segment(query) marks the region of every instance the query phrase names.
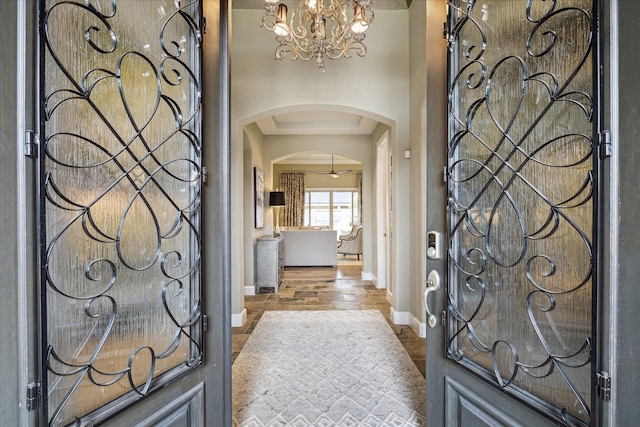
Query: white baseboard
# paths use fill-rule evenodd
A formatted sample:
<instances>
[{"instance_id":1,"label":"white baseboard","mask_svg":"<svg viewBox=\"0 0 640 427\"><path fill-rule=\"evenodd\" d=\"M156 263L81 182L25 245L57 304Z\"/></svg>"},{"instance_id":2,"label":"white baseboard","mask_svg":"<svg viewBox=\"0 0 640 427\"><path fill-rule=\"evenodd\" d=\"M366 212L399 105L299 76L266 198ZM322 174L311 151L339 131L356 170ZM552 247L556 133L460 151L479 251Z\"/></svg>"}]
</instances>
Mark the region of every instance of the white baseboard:
<instances>
[{"instance_id":1,"label":"white baseboard","mask_svg":"<svg viewBox=\"0 0 640 427\"><path fill-rule=\"evenodd\" d=\"M377 278L374 274L370 272L366 272L362 271L361 274L361 280L364 281L371 281L377 288L378 286L378 282Z\"/></svg>"},{"instance_id":2,"label":"white baseboard","mask_svg":"<svg viewBox=\"0 0 640 427\"><path fill-rule=\"evenodd\" d=\"M374 284L377 289L384 289L386 288L383 284L379 283L379 282L376 275L370 272L366 272L362 271L361 276L362 280L366 280L370 281Z\"/></svg>"},{"instance_id":3,"label":"white baseboard","mask_svg":"<svg viewBox=\"0 0 640 427\"><path fill-rule=\"evenodd\" d=\"M392 292L391 292L387 289L386 295L386 299L389 304L393 307L393 296Z\"/></svg>"},{"instance_id":4,"label":"white baseboard","mask_svg":"<svg viewBox=\"0 0 640 427\"><path fill-rule=\"evenodd\" d=\"M244 286L244 295L247 296L255 295L255 286Z\"/></svg>"},{"instance_id":5,"label":"white baseboard","mask_svg":"<svg viewBox=\"0 0 640 427\"><path fill-rule=\"evenodd\" d=\"M410 325L411 323L411 317L412 317L410 312L401 312L397 311L392 307L391 306L390 313L392 322L397 325Z\"/></svg>"},{"instance_id":6,"label":"white baseboard","mask_svg":"<svg viewBox=\"0 0 640 427\"><path fill-rule=\"evenodd\" d=\"M427 326L425 322L422 322L414 316L411 316L411 327L414 332L421 338L426 338L426 330Z\"/></svg>"},{"instance_id":7,"label":"white baseboard","mask_svg":"<svg viewBox=\"0 0 640 427\"><path fill-rule=\"evenodd\" d=\"M247 312L246 308L244 309L243 309L241 313L233 314L232 315L231 322L231 326L234 327L242 327L246 321L247 319Z\"/></svg>"}]
</instances>

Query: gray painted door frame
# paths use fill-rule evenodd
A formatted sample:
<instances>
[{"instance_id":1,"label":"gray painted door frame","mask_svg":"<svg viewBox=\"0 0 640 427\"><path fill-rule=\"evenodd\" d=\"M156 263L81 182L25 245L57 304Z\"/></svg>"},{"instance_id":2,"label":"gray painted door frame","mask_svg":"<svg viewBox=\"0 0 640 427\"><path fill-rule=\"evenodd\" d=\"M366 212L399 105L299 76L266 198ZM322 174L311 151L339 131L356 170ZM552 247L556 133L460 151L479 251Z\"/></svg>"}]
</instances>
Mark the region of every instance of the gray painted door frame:
<instances>
[{"instance_id":1,"label":"gray painted door frame","mask_svg":"<svg viewBox=\"0 0 640 427\"><path fill-rule=\"evenodd\" d=\"M509 412L522 414L518 421L524 425L555 425L540 419L538 415L506 395L496 392L496 388L481 380L473 374L446 359L446 329L439 324L434 328L427 328L426 337L426 403L426 426L469 427L483 424L463 424L463 419L453 425L446 423L446 413L447 401L457 398L456 393L464 400L459 403L464 408L487 420L485 426L500 425L498 419L508 419L500 412L496 413L493 408L502 408ZM439 231L446 235L447 224L446 217L447 185L443 180L443 168L447 163L447 86L446 43L442 37L442 24L445 20L444 9L445 0L438 2L427 2L427 97L429 101L427 107L427 230ZM427 271L436 270L440 274L441 282L440 290L431 294L429 304L432 312L437 315L445 310L447 305L446 288L448 273L446 257L443 259L427 259ZM479 396L491 396L491 402L479 398Z\"/></svg>"},{"instance_id":2,"label":"gray painted door frame","mask_svg":"<svg viewBox=\"0 0 640 427\"><path fill-rule=\"evenodd\" d=\"M203 0L203 14L206 19L206 31L203 44L203 164L209 171L207 182L203 187L202 229L203 241L203 312L208 318L208 329L204 338L204 364L196 370L145 399L109 421L108 426L127 427L133 425L193 426L173 419L173 415L180 417L182 412L186 410L184 397L202 390L202 404L199 409L204 411L199 419L202 424L194 424L198 427L231 425L231 350L230 241L229 126L229 75L230 3L226 0Z\"/></svg>"},{"instance_id":3,"label":"gray painted door frame","mask_svg":"<svg viewBox=\"0 0 640 427\"><path fill-rule=\"evenodd\" d=\"M638 48L640 3L621 0L604 0L602 22L604 31L603 46L603 56L604 128L611 130L612 156L604 163L603 202L604 207L603 242L603 282L600 300L602 325L601 356L601 369L608 371L612 378L611 391L611 400L602 404L602 416L599 422L605 426L627 426L636 425L640 419L640 406L638 402L638 373L640 369L640 340L637 326L640 321L640 288L637 284L640 273L640 228L638 222L640 215L640 195L637 190L640 179L638 160L640 155L639 136L640 111L638 107L640 96L640 87L636 78L640 63Z\"/></svg>"},{"instance_id":4,"label":"gray painted door frame","mask_svg":"<svg viewBox=\"0 0 640 427\"><path fill-rule=\"evenodd\" d=\"M638 340L629 338L639 317L637 306L640 296L637 286L621 286L635 283L640 272L637 260L639 245L637 221L638 196L632 195L636 186L620 183L622 177L632 183L640 182L637 160L639 151L637 145L632 149L633 140L637 141L639 117L637 109L623 107L637 104L640 94L639 85L632 85L621 91L619 86L626 75L631 80L640 65L634 44L638 34L637 22L640 6L617 0L602 1L604 91L605 101L603 126L612 130L613 140L620 143L618 150L615 143L613 157L603 161L603 183L602 247L606 249L600 268L600 297L601 341L597 350L601 359L598 369L613 373L612 398L592 409L592 425L633 425L640 417L640 410L635 403L638 383L621 372L620 364L621 356L628 365L623 372L640 372L638 358L630 356L638 351ZM540 426L557 424L526 405L506 395L467 370L455 365L446 359L445 328L439 325L427 331L426 375L427 381L426 413L428 426L461 425L533 425ZM445 126L447 113L447 81L445 43L442 39L442 24L444 20L444 0L427 6L427 194L427 229L446 233L447 186L442 179L442 169L447 163L447 131ZM431 312L441 313L447 308L446 280L430 299ZM437 270L443 278L448 270L446 261L428 259L426 271ZM457 413L447 418L446 407L457 407ZM627 149L624 156L620 156L623 148Z\"/></svg>"},{"instance_id":5,"label":"gray painted door frame","mask_svg":"<svg viewBox=\"0 0 640 427\"><path fill-rule=\"evenodd\" d=\"M37 411L27 412L27 385L37 381L37 359L35 327L36 289L35 202L34 165L32 160L24 156L23 148L27 138L26 131L36 128L34 93L35 57L30 49L35 43L35 24L34 20L35 0L0 2L0 36L3 41L0 45L0 153L0 192L2 199L0 206L0 223L2 238L0 249L0 269L2 273L0 307L0 378L3 385L0 390L0 425L33 426L37 421Z\"/></svg>"},{"instance_id":6,"label":"gray painted door frame","mask_svg":"<svg viewBox=\"0 0 640 427\"><path fill-rule=\"evenodd\" d=\"M3 236L0 248L0 260L2 275L2 297L0 301L0 336L3 344L0 348L0 377L4 386L0 390L0 424L24 427L39 425L39 410L27 410L27 384L38 382L38 366L37 271L35 158L25 156L26 130L37 130L37 54L36 45L38 0L34 0L0 1L1 50L0 101L2 106L0 117L0 183L3 199L0 209ZM203 365L118 413L101 425L115 426L148 425L186 426L231 425L230 253L229 130L229 71L230 5L227 0L203 0L203 11L208 23L203 46L203 163L210 172L209 179L203 190L203 311L208 317L208 330L205 334L205 360ZM197 415L189 414L193 410L199 411Z\"/></svg>"}]
</instances>

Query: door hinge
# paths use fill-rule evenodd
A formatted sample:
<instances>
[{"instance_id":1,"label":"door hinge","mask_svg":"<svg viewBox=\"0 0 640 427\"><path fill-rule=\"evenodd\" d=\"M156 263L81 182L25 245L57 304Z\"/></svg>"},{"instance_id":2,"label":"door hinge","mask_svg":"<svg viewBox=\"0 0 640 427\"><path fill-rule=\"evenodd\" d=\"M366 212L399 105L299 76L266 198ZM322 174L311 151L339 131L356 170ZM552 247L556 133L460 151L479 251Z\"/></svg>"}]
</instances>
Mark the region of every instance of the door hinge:
<instances>
[{"instance_id":1,"label":"door hinge","mask_svg":"<svg viewBox=\"0 0 640 427\"><path fill-rule=\"evenodd\" d=\"M202 178L202 182L204 185L207 181L208 177L208 170L206 166L202 166L201 171Z\"/></svg>"},{"instance_id":2,"label":"door hinge","mask_svg":"<svg viewBox=\"0 0 640 427\"><path fill-rule=\"evenodd\" d=\"M448 170L447 166L444 166L443 169L443 182L446 183L447 183L448 179Z\"/></svg>"},{"instance_id":3,"label":"door hinge","mask_svg":"<svg viewBox=\"0 0 640 427\"><path fill-rule=\"evenodd\" d=\"M207 26L206 17L202 17L202 34L206 34Z\"/></svg>"},{"instance_id":4,"label":"door hinge","mask_svg":"<svg viewBox=\"0 0 640 427\"><path fill-rule=\"evenodd\" d=\"M26 136L24 145L23 150L25 156L28 157L32 157L32 158L37 156L37 151L39 143L39 138L40 140L39 134L33 131L26 131Z\"/></svg>"},{"instance_id":5,"label":"door hinge","mask_svg":"<svg viewBox=\"0 0 640 427\"><path fill-rule=\"evenodd\" d=\"M203 332L207 332L208 330L208 316L205 314L203 314L202 317L202 324Z\"/></svg>"},{"instance_id":6,"label":"door hinge","mask_svg":"<svg viewBox=\"0 0 640 427\"><path fill-rule=\"evenodd\" d=\"M32 411L38 408L39 397L40 391L40 383L33 382L27 385L27 390L26 407L27 411Z\"/></svg>"},{"instance_id":7,"label":"door hinge","mask_svg":"<svg viewBox=\"0 0 640 427\"><path fill-rule=\"evenodd\" d=\"M612 146L611 133L609 130L604 130L599 133L599 137L600 157L605 158L612 156L613 152Z\"/></svg>"},{"instance_id":8,"label":"door hinge","mask_svg":"<svg viewBox=\"0 0 640 427\"><path fill-rule=\"evenodd\" d=\"M449 36L449 27L447 22L444 22L443 25L443 39L448 40Z\"/></svg>"},{"instance_id":9,"label":"door hinge","mask_svg":"<svg viewBox=\"0 0 640 427\"><path fill-rule=\"evenodd\" d=\"M606 401L610 401L611 397L611 378L606 371L596 372L597 382L597 395L601 400Z\"/></svg>"},{"instance_id":10,"label":"door hinge","mask_svg":"<svg viewBox=\"0 0 640 427\"><path fill-rule=\"evenodd\" d=\"M447 311L445 310L443 310L441 314L441 323L443 327L446 327L447 325Z\"/></svg>"}]
</instances>

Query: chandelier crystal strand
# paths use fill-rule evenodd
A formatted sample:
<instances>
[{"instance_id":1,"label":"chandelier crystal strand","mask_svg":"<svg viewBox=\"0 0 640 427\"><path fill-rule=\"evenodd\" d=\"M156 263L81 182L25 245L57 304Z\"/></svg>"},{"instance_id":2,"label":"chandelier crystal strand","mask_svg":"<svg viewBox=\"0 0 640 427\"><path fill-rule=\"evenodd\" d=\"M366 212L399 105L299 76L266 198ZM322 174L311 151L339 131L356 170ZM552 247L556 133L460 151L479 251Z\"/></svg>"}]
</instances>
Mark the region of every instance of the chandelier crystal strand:
<instances>
[{"instance_id":1,"label":"chandelier crystal strand","mask_svg":"<svg viewBox=\"0 0 640 427\"><path fill-rule=\"evenodd\" d=\"M293 60L301 59L305 61L315 58L320 69L324 72L325 66L324 59L350 58L353 52L362 57L366 56L367 49L363 42L365 38L365 32L373 21L375 15L371 9L372 0L327 0L328 6L324 6L325 0L300 0L299 4L293 8L290 14L288 6L281 0L264 0L265 14L262 20L262 26L276 35L277 46L275 52L275 59L284 59L289 53Z\"/></svg>"}]
</instances>

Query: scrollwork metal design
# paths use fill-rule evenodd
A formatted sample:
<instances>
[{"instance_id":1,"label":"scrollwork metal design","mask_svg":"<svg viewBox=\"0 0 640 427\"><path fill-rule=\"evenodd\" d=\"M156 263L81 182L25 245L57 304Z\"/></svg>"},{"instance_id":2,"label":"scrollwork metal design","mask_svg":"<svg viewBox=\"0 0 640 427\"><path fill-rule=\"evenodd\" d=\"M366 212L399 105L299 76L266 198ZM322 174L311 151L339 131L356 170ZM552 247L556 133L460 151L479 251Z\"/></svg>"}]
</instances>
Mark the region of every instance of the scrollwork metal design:
<instances>
[{"instance_id":1,"label":"scrollwork metal design","mask_svg":"<svg viewBox=\"0 0 640 427\"><path fill-rule=\"evenodd\" d=\"M448 43L450 54L449 116L450 128L448 177L449 195L449 259L450 265L448 354L451 358L480 371L504 389L525 390L520 395L532 396L529 402L568 425L590 422L591 298L595 265L593 239L595 217L594 200L595 196L593 118L594 112L592 65L594 22L591 0L576 0L561 7L554 1L496 1L479 4L474 0L462 0L449 5L451 34Z\"/></svg>"},{"instance_id":2,"label":"scrollwork metal design","mask_svg":"<svg viewBox=\"0 0 640 427\"><path fill-rule=\"evenodd\" d=\"M200 1L142 2L52 1L43 2L41 11L42 67L43 72L41 184L43 328L46 332L44 358L49 425L80 423L83 416L125 395L145 395L155 387L202 362L202 344L200 292L201 241L200 222L202 174L200 128L201 94L200 67L202 38L199 27L201 12ZM140 19L158 17L156 28Z\"/></svg>"}]
</instances>

